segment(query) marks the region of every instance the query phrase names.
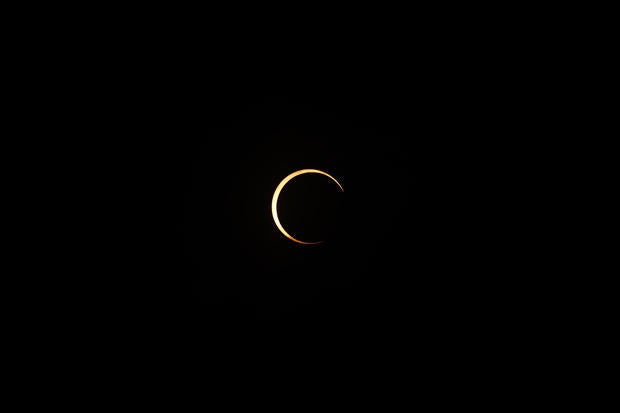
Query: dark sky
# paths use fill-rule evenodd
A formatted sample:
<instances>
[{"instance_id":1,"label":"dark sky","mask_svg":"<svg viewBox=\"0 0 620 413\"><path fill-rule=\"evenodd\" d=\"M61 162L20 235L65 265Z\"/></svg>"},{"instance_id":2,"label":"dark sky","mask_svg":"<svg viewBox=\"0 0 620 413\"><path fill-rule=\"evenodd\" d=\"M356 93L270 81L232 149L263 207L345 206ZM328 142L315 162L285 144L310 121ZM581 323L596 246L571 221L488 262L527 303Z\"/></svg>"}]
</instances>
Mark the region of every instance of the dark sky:
<instances>
[{"instance_id":1,"label":"dark sky","mask_svg":"<svg viewBox=\"0 0 620 413\"><path fill-rule=\"evenodd\" d=\"M118 304L97 310L104 322L117 323L131 333L144 331L147 337L175 337L177 346L197 346L223 336L246 338L260 332L315 331L320 338L349 331L374 335L414 333L427 349L453 341L492 335L515 323L520 307L511 306L524 282L519 276L518 248L506 233L520 221L513 208L520 201L510 195L515 183L506 172L518 129L506 101L512 87L502 76L492 76L478 67L454 69L462 57L431 59L435 55L427 51L414 65L388 59L380 69L350 61L343 65L298 61L273 70L260 66L260 60L235 61L236 65L209 66L206 61L183 61L168 71L139 71L121 83L109 82L112 105L100 144L124 165L107 169L116 179L114 201L100 199L102 225L119 230L109 235L110 255L124 257L118 264L102 258L102 275L93 283L92 294ZM275 186L288 174L302 168L318 168L338 178L346 191L338 193L328 179L315 175L295 178L280 197L281 216L287 228L301 238L326 240L317 246L300 246L285 238L273 224L270 205ZM120 130L127 139L106 140Z\"/></svg>"},{"instance_id":2,"label":"dark sky","mask_svg":"<svg viewBox=\"0 0 620 413\"><path fill-rule=\"evenodd\" d=\"M344 72L326 76L274 77L238 78L236 72L174 93L164 128L170 128L170 152L162 147L164 171L172 171L172 194L166 194L165 205L172 205L175 219L174 260L156 279L164 303L168 300L173 315L198 325L262 327L365 328L394 325L415 325L430 329L447 324L466 329L496 322L488 306L502 300L501 293L488 294L489 284L498 280L488 273L497 258L488 252L498 248L493 239L498 230L493 222L502 199L493 196L500 184L493 175L493 145L500 146L489 134L499 114L488 91L451 78L448 69L422 68L409 80L405 73L380 72L375 79ZM317 176L298 177L281 196L282 216L290 230L309 239L326 239L320 246L300 246L284 238L273 223L269 204L275 187L287 174L302 168L319 168L338 178L346 190L342 195Z\"/></svg>"},{"instance_id":3,"label":"dark sky","mask_svg":"<svg viewBox=\"0 0 620 413\"><path fill-rule=\"evenodd\" d=\"M557 212L540 201L562 176L561 170L532 190L528 185L536 180L534 163L558 156L540 143L553 127L540 128L535 120L547 117L551 104L538 89L540 60L519 57L517 41L527 29L520 23L506 36L495 36L496 28L479 25L453 9L451 20L442 9L434 20L419 12L403 14L398 24L388 17L383 28L349 14L344 19L357 21L364 30L343 30L343 38L315 42L322 27L313 21L304 43L293 38L268 52L274 41L253 36L264 30L242 32L229 27L217 29L206 20L190 25L180 18L181 30L168 26L169 19L135 18L158 27L110 41L115 27L106 25L94 39L70 30L71 41L54 43L33 67L32 80L36 94L22 96L44 109L46 116L25 121L42 126L45 145L24 140L64 175L40 174L50 192L26 187L38 195L32 215L54 223L35 243L60 247L48 257L33 256L24 262L43 262L43 270L22 277L46 299L19 304L49 331L24 323L24 328L39 332L33 352L40 353L43 344L58 342L67 350L82 349L85 369L98 373L91 360L118 365L105 389L138 364L141 377L173 367L167 378L207 376L215 363L234 376L244 371L227 368L234 361L263 361L254 382L261 382L272 360L307 360L322 353L329 362L319 375L332 377L343 358L348 359L352 376L365 369L368 362L396 368L373 379L389 377L409 391L409 384L398 377L410 375L442 394L444 385L433 386L433 376L443 383L457 377L456 388L468 383L484 359L493 383L496 369L510 376L509 362L519 364L538 349L539 337L561 318L549 297L557 294L556 281L545 277L555 269L553 259L540 266L536 260L552 248L546 223ZM273 223L270 207L274 188L291 171L318 168L336 177L344 188L343 194L319 174L296 177L280 196L280 213L287 230L304 240L324 239L321 245L301 246L285 238ZM288 33L274 29L275 40L288 40ZM61 243L57 234L70 236L72 243ZM502 27L504 15L488 19ZM77 230L64 229L72 222Z\"/></svg>"}]
</instances>

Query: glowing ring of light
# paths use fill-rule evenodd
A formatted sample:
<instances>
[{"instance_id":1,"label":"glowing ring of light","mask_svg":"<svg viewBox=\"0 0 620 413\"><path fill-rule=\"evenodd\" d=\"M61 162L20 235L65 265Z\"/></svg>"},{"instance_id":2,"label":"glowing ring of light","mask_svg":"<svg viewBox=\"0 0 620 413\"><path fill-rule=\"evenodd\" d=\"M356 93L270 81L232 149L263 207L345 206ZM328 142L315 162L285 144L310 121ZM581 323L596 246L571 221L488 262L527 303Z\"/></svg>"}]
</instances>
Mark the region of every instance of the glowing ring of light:
<instances>
[{"instance_id":1,"label":"glowing ring of light","mask_svg":"<svg viewBox=\"0 0 620 413\"><path fill-rule=\"evenodd\" d=\"M318 173L327 176L337 184L342 192L344 192L344 190L340 183L333 177L327 173L316 169L303 169L294 172L285 177L277 186L273 195L271 206L273 219L276 225L283 235L296 243L308 245L317 244L321 243L323 241L309 242L299 240L293 237L284 229L279 220L277 210L277 203L280 193L286 184L292 179L297 176L308 173Z\"/></svg>"}]
</instances>

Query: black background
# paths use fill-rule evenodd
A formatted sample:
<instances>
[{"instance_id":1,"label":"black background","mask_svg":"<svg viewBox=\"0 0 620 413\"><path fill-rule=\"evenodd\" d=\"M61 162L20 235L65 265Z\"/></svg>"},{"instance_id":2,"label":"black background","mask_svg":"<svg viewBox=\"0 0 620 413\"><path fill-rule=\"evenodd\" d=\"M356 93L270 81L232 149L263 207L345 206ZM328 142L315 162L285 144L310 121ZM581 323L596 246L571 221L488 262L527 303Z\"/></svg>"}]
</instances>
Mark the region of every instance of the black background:
<instances>
[{"instance_id":1,"label":"black background","mask_svg":"<svg viewBox=\"0 0 620 413\"><path fill-rule=\"evenodd\" d=\"M91 37L69 27L65 39L36 35L35 48L22 49L37 62L24 64L25 86L20 98L36 110L26 114L24 136L43 136L43 143L25 138L27 159L18 171L26 173L44 165L34 180L41 185L24 188L36 198L23 223L34 221L36 229L21 232L45 252L24 258L25 297L14 310L32 316L19 327L36 334L29 342L32 355L61 364L51 372L64 371L66 359L74 359L86 374L75 374L79 380L95 373L108 383L123 382L130 393L140 383L186 381L204 391L207 377L234 391L250 371L250 387L257 388L277 364L295 371L279 375L286 381L312 370L321 383L333 381L337 392L350 376L366 382L371 390L380 382L402 394L430 392L432 400L454 401L452 389L483 398L523 372L527 384L541 374L539 360L556 349L545 341L568 316L555 299L564 280L553 257L552 219L560 210L545 204L564 173L549 162L559 156L544 138L554 133L552 90L544 87L556 74L539 57L555 47L555 38L533 51L521 36L528 29L520 22L501 30L512 11L488 17L478 9L465 14L439 6L432 16L422 10L383 22L346 17L362 26L318 40L319 24L301 29L309 39L297 40L281 29L264 38L267 24L257 18L260 29L243 31L210 25L218 16L185 25L186 19L129 17L130 34L106 24ZM288 173L301 168L319 168L335 176L346 190L340 194L324 176L297 177L281 195L281 216L287 228L301 238L326 240L322 245L300 246L285 238L272 223L270 203L274 188ZM572 93L560 85L560 98ZM31 271L31 263L42 264L42 270ZM552 173L539 174L541 163Z\"/></svg>"},{"instance_id":2,"label":"black background","mask_svg":"<svg viewBox=\"0 0 620 413\"><path fill-rule=\"evenodd\" d=\"M531 327L537 282L529 274L527 234L522 230L529 206L518 195L523 189L517 180L527 171L518 156L528 124L527 101L520 89L524 84L493 45L477 50L459 44L457 36L406 49L356 49L356 53L269 54L244 50L229 54L192 52L194 48L134 51L88 74L75 98L77 124L94 136L82 147L81 163L98 171L81 186L93 192L92 197L81 199L75 214L84 214L80 273L67 291L79 304L71 317L103 339L136 344L137 355L160 353L193 360L218 356L202 350L215 347L217 354L253 354L272 343L315 343L328 352L330 343L360 350L372 346L386 358L414 347L428 368L439 359L463 362L476 358L458 356L468 353L489 359L519 340L518 330ZM281 218L301 238L326 240L322 245L306 246L293 243L276 230L269 207L275 186L288 174L302 168L320 168L338 179L346 191L339 193L330 181L316 175L295 178L281 195Z\"/></svg>"},{"instance_id":3,"label":"black background","mask_svg":"<svg viewBox=\"0 0 620 413\"><path fill-rule=\"evenodd\" d=\"M314 66L296 70L304 61L270 72L242 70L251 60L229 68L207 72L195 69L175 74L177 80L152 97L141 116L152 138L141 144L148 162L139 164L151 198L136 218L145 222L138 239L147 238L142 264L135 273L140 288L133 296L147 325L173 331L194 343L210 340L219 330L235 335L268 330L277 334L308 329L318 334L384 331L438 338L443 343L461 336L489 337L514 322L519 309L510 305L518 294L513 229L519 217L510 194L515 188L507 167L512 161L511 146L518 128L511 118L514 102L506 103L513 87L509 80L480 72L480 68L454 70L455 60L422 60L417 64L403 67L389 60L383 70L360 71L350 62L337 69ZM282 236L271 220L270 199L278 182L291 172L303 168L323 169L337 178L346 190L341 195L317 176L298 177L281 196L282 218L291 231L310 239L327 239L319 246L296 245Z\"/></svg>"}]
</instances>

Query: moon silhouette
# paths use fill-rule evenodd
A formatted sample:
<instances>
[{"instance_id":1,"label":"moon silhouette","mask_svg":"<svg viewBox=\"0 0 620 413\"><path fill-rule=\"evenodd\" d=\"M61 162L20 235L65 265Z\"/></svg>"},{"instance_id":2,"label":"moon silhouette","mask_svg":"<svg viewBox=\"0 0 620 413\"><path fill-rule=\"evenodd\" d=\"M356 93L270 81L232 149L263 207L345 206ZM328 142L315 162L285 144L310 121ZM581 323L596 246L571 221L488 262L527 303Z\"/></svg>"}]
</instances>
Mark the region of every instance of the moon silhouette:
<instances>
[{"instance_id":1,"label":"moon silhouette","mask_svg":"<svg viewBox=\"0 0 620 413\"><path fill-rule=\"evenodd\" d=\"M292 179L302 174L313 173L321 174L328 177L337 184L342 192L344 192L344 190L340 183L333 177L327 173L316 169L301 169L290 174L283 179L277 186L273 195L271 206L273 219L276 225L283 235L292 241L301 244L309 245L321 243L323 241L309 242L299 240L293 237L284 229L279 220L277 210L277 203L280 193L286 184Z\"/></svg>"}]
</instances>

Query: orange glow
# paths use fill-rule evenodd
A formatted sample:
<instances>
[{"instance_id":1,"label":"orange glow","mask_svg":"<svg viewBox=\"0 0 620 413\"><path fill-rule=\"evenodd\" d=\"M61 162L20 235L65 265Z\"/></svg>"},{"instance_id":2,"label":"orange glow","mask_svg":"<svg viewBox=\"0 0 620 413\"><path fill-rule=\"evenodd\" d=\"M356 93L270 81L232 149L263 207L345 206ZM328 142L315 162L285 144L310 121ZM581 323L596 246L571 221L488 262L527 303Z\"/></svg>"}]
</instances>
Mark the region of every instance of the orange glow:
<instances>
[{"instance_id":1,"label":"orange glow","mask_svg":"<svg viewBox=\"0 0 620 413\"><path fill-rule=\"evenodd\" d=\"M311 242L307 242L296 239L286 232L279 220L277 210L277 203L280 193L286 184L293 178L302 174L311 173L318 173L327 176L337 184L342 192L344 192L344 190L340 183L332 176L322 171L315 169L303 169L292 173L285 177L278 185L273 195L271 206L273 218L276 225L282 234L294 242L307 245L318 244L323 241Z\"/></svg>"}]
</instances>

